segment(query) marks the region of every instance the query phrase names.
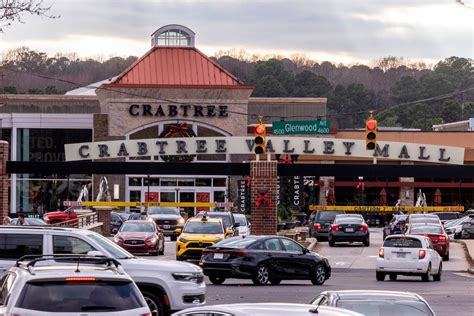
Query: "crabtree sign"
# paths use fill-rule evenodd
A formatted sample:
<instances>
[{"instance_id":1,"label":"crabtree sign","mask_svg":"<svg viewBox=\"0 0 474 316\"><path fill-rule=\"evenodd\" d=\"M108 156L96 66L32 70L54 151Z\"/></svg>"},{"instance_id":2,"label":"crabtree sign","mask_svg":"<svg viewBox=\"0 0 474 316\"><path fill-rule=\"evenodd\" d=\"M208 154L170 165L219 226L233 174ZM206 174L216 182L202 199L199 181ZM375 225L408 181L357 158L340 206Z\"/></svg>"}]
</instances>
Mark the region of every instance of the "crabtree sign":
<instances>
[{"instance_id":1,"label":"crabtree sign","mask_svg":"<svg viewBox=\"0 0 474 316\"><path fill-rule=\"evenodd\" d=\"M463 165L464 160L464 148L458 147L396 142L378 142L375 150L371 151L365 150L365 140L303 137L267 137L267 153L324 156L328 158L335 157L373 158L395 160L453 164ZM66 161L105 159L167 155L227 154L253 154L254 141L253 137L189 137L187 138L167 138L79 143L65 145Z\"/></svg>"}]
</instances>

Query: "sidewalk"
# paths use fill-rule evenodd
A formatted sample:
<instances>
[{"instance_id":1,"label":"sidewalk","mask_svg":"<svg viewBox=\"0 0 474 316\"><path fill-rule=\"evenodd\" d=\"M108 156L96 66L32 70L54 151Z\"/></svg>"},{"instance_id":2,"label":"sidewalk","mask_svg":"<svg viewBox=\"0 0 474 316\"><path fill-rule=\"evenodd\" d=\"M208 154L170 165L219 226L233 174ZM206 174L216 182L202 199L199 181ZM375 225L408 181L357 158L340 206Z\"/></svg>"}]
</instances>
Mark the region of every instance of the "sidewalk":
<instances>
[{"instance_id":1,"label":"sidewalk","mask_svg":"<svg viewBox=\"0 0 474 316\"><path fill-rule=\"evenodd\" d=\"M471 267L468 270L469 273L474 274L474 240L457 240L458 243L463 244L465 245L466 253L466 258L468 262Z\"/></svg>"}]
</instances>

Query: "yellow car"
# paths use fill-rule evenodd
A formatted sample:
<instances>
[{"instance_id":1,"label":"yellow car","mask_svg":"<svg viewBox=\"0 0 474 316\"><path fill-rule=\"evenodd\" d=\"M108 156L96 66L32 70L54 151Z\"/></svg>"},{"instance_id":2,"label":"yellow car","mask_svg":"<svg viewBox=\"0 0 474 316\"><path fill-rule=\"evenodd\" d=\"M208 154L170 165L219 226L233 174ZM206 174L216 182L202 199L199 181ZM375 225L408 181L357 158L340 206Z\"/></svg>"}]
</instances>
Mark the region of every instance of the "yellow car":
<instances>
[{"instance_id":1,"label":"yellow car","mask_svg":"<svg viewBox=\"0 0 474 316\"><path fill-rule=\"evenodd\" d=\"M209 246L211 246L229 236L232 236L234 232L226 229L221 219L215 218L209 218L205 216L201 218L189 218L182 230L182 231L177 227L176 232L181 233L178 238L176 244L176 260L192 260L199 261L201 257L203 249Z\"/></svg>"}]
</instances>

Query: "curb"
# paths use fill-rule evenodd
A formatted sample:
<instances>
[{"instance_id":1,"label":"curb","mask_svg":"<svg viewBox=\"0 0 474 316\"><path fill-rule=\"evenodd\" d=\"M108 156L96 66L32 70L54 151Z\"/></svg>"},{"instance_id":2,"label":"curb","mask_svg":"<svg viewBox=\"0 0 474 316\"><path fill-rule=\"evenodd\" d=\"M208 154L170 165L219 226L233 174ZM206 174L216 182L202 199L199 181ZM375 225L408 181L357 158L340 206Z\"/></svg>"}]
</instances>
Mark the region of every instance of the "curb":
<instances>
[{"instance_id":1,"label":"curb","mask_svg":"<svg viewBox=\"0 0 474 316\"><path fill-rule=\"evenodd\" d=\"M467 269L467 272L471 274L474 274L474 261L471 255L468 250L467 246L465 242L461 240L455 240L453 241L461 245L463 249L468 263L471 267Z\"/></svg>"},{"instance_id":2,"label":"curb","mask_svg":"<svg viewBox=\"0 0 474 316\"><path fill-rule=\"evenodd\" d=\"M313 251L316 246L318 241L317 240L315 237L313 242L311 242L311 243L307 248L308 250Z\"/></svg>"}]
</instances>

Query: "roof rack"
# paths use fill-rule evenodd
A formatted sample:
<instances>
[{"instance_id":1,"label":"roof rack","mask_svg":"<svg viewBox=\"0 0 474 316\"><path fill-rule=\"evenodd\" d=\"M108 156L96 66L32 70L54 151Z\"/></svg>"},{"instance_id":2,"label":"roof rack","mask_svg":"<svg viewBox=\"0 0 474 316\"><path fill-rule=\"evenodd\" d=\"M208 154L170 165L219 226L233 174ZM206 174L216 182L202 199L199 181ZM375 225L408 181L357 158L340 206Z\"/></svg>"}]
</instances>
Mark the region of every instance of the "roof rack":
<instances>
[{"instance_id":1,"label":"roof rack","mask_svg":"<svg viewBox=\"0 0 474 316\"><path fill-rule=\"evenodd\" d=\"M34 267L36 263L44 261L57 260L70 260L70 263L77 263L76 272L80 272L79 267L79 263L86 264L105 265L107 269L110 269L120 274L124 274L125 273L119 261L115 259L104 256L80 255L70 255L72 254L62 255L56 254L54 255L27 255L23 256L16 261L16 267L26 268L31 274L35 275ZM28 260L32 261L24 262Z\"/></svg>"}]
</instances>

